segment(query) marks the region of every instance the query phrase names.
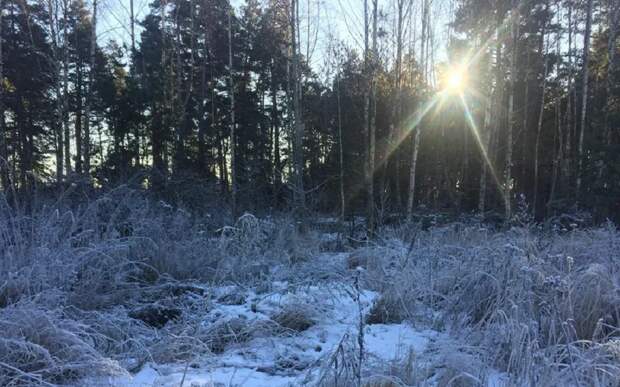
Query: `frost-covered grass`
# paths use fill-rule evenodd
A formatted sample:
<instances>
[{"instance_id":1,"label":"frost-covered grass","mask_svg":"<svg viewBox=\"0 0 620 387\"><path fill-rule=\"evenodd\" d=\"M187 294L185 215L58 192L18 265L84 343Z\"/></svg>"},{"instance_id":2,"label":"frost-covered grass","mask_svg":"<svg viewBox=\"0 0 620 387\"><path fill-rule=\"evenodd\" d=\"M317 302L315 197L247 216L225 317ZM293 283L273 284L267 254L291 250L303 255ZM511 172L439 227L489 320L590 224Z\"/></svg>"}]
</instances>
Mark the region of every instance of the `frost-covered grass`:
<instances>
[{"instance_id":1,"label":"frost-covered grass","mask_svg":"<svg viewBox=\"0 0 620 387\"><path fill-rule=\"evenodd\" d=\"M209 214L199 218L165 203L150 201L140 192L122 187L92 200L82 200L78 207L65 200L40 207L28 214L16 210L0 200L0 367L0 385L43 385L66 382L91 375L122 373L138 370L145 362L176 362L194 358L197 354L217 352L219 347L240 338L227 339L213 327L207 327L203 318L213 301L210 292L213 287L235 283L245 287L258 286L268 291L277 266L287 267L316 255L319 243L313 240L313 234L300 235L290 220L262 220L248 214L243 216L232 226L225 227L217 221L221 216Z\"/></svg>"},{"instance_id":2,"label":"frost-covered grass","mask_svg":"<svg viewBox=\"0 0 620 387\"><path fill-rule=\"evenodd\" d=\"M292 385L358 386L372 387L414 385L616 386L620 377L620 234L613 225L558 231L526 223L499 231L474 220L423 228L415 224L382 228L373 241L346 240L348 229L327 218L311 223L303 233L289 217L260 218L245 213L233 226L225 226L222 214L194 215L160 201L148 200L143 193L123 187L77 206L62 200L26 215L0 204L0 385L205 385L283 386Z\"/></svg>"},{"instance_id":3,"label":"frost-covered grass","mask_svg":"<svg viewBox=\"0 0 620 387\"><path fill-rule=\"evenodd\" d=\"M468 224L458 223L435 227L425 231L413 226L382 230L380 241L374 248L374 262L367 258L367 286L381 293L383 315L386 319L402 318L414 321L427 320L434 328L447 332L469 347L456 351L452 348L438 348L447 365L437 373L438 383L443 385L446 378L460 384L479 384L480 376L471 373L480 367L471 365L484 364L502 372L510 385L577 385L614 386L620 379L620 235L615 227L609 224L597 228L557 232L530 225L516 226L504 231L495 231L482 224L472 222Z\"/></svg>"}]
</instances>

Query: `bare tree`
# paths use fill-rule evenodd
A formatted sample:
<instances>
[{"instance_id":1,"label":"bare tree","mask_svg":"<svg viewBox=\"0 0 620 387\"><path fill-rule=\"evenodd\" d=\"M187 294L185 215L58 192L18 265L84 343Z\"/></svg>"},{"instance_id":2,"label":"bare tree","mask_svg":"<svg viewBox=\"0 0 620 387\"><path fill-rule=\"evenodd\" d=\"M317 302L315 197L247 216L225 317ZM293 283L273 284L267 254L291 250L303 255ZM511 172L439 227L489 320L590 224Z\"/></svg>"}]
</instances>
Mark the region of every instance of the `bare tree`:
<instances>
[{"instance_id":1,"label":"bare tree","mask_svg":"<svg viewBox=\"0 0 620 387\"><path fill-rule=\"evenodd\" d=\"M614 78L616 62L617 40L619 32L620 16L620 0L610 0L610 6L608 12L609 21L608 42L608 61L606 81L605 85L606 99L604 115L604 126L603 131L606 144L609 145L612 143L612 136L613 132L610 127L609 120L609 115L613 108L613 100L612 89L615 80Z\"/></svg>"},{"instance_id":2,"label":"bare tree","mask_svg":"<svg viewBox=\"0 0 620 387\"><path fill-rule=\"evenodd\" d=\"M539 43L539 51L540 55L543 59L543 75L541 87L541 96L539 108L534 151L534 183L532 207L533 215L537 216L537 207L539 192L539 169L540 145L544 113L546 92L546 85L548 73L548 63L546 55L545 33L546 29L546 20L541 32Z\"/></svg>"},{"instance_id":3,"label":"bare tree","mask_svg":"<svg viewBox=\"0 0 620 387\"><path fill-rule=\"evenodd\" d=\"M68 102L67 97L69 94L69 50L68 22L69 4L69 0L63 0L63 81L62 79L63 87L63 95L65 96L63 99L63 111L64 143L64 163L66 175L68 176L72 173L71 160L71 145L70 130L68 122Z\"/></svg>"},{"instance_id":4,"label":"bare tree","mask_svg":"<svg viewBox=\"0 0 620 387\"><path fill-rule=\"evenodd\" d=\"M402 68L404 24L407 15L411 8L412 0L396 0L397 15L396 18L396 31L395 68L394 87L396 91L396 102L392 108L391 124L388 136L388 141L382 166L381 183L380 189L381 195L380 199L382 207L386 201L385 196L388 189L387 184L388 166L392 157L395 169L395 178L398 182L399 176L399 165L396 151L398 144L399 133L402 131L401 125L402 113L402 99L403 95L402 90ZM398 191L395 196L396 202L396 207L400 207L400 195Z\"/></svg>"},{"instance_id":5,"label":"bare tree","mask_svg":"<svg viewBox=\"0 0 620 387\"><path fill-rule=\"evenodd\" d=\"M589 68L589 56L592 16L593 0L587 0L586 17L586 25L584 34L583 53L582 98L580 123L581 121L578 148L578 167L576 185L576 197L579 198L581 191L583 173L584 143L584 137L586 129L587 117L588 88Z\"/></svg>"},{"instance_id":6,"label":"bare tree","mask_svg":"<svg viewBox=\"0 0 620 387\"><path fill-rule=\"evenodd\" d=\"M572 50L573 42L573 25L572 21L573 17L573 3L569 1L567 13L568 33L568 53L567 57L568 61L567 84L566 107L566 129L564 145L563 160L561 168L561 177L562 187L568 187L570 180L571 159L572 147L572 135L575 118L574 113L575 109L573 107L575 99L575 93L573 67L573 54Z\"/></svg>"},{"instance_id":7,"label":"bare tree","mask_svg":"<svg viewBox=\"0 0 620 387\"><path fill-rule=\"evenodd\" d=\"M136 50L135 43L135 23L134 4L134 0L129 0L129 8L130 16L129 14L130 22L130 33L131 45L132 55L134 54Z\"/></svg>"},{"instance_id":8,"label":"bare tree","mask_svg":"<svg viewBox=\"0 0 620 387\"><path fill-rule=\"evenodd\" d=\"M370 28L369 9L368 0L364 0L364 44L362 77L363 81L363 86L362 84L364 101L363 122L364 152L364 186L366 190L367 197L367 225L370 230L370 214L368 210L369 206L368 202L370 199L369 189L371 177L370 166L370 130L369 126L370 122L370 90L371 86L370 71L370 48L369 44Z\"/></svg>"},{"instance_id":9,"label":"bare tree","mask_svg":"<svg viewBox=\"0 0 620 387\"><path fill-rule=\"evenodd\" d=\"M232 47L233 40L232 39L232 19L233 9L231 8L228 13L228 42L229 76L230 111L231 122L230 125L230 147L231 169L231 188L232 210L233 219L236 220L238 216L237 199L237 185L236 162L236 141L235 128L236 124L235 119L235 100L233 64Z\"/></svg>"},{"instance_id":10,"label":"bare tree","mask_svg":"<svg viewBox=\"0 0 620 387\"><path fill-rule=\"evenodd\" d=\"M488 167L488 158L492 127L491 125L493 104L496 99L492 97L498 93L498 83L496 83L495 87L489 86L485 103L484 112L483 127L481 136L483 157L481 168L481 172L478 203L478 212L483 216L486 208L486 198ZM496 51L497 58L500 58L501 49L499 44L497 44ZM487 66L490 70L491 64L490 59Z\"/></svg>"},{"instance_id":11,"label":"bare tree","mask_svg":"<svg viewBox=\"0 0 620 387\"><path fill-rule=\"evenodd\" d=\"M427 63L428 55L428 40L429 18L430 13L429 6L429 0L423 0L422 7L422 23L420 45L420 67L422 70L422 75L423 89L425 89L428 81ZM413 143L413 150L411 159L409 189L407 204L407 218L411 220L413 213L413 207L415 198L416 180L416 172L419 149L421 129L420 124L416 125Z\"/></svg>"},{"instance_id":12,"label":"bare tree","mask_svg":"<svg viewBox=\"0 0 620 387\"><path fill-rule=\"evenodd\" d=\"M94 95L95 61L97 33L97 0L93 0L93 10L91 22L90 51L90 67L88 85L88 92L86 98L86 102L84 116L84 134L83 143L84 171L87 176L90 171L90 133L91 111Z\"/></svg>"},{"instance_id":13,"label":"bare tree","mask_svg":"<svg viewBox=\"0 0 620 387\"><path fill-rule=\"evenodd\" d=\"M293 147L293 155L294 159L293 172L294 199L297 214L302 215L305 210L305 194L303 180L304 173L303 162L303 138L305 129L303 121L301 101L301 87L299 34L299 7L298 0L291 0L291 7L290 24L291 32L292 64L293 96L293 122L294 126Z\"/></svg>"},{"instance_id":14,"label":"bare tree","mask_svg":"<svg viewBox=\"0 0 620 387\"><path fill-rule=\"evenodd\" d=\"M516 119L514 105L514 99L517 71L516 65L518 54L518 44L520 16L518 0L513 0L513 4L511 13L512 25L511 30L512 50L510 62L510 75L508 89L508 123L506 137L506 156L504 168L504 182L503 197L505 213L505 219L509 220L512 215L511 199L513 182L512 177L513 149L513 137L514 127Z\"/></svg>"},{"instance_id":15,"label":"bare tree","mask_svg":"<svg viewBox=\"0 0 620 387\"><path fill-rule=\"evenodd\" d=\"M563 163L564 153L564 143L562 125L561 100L562 96L559 89L555 99L555 127L554 142L557 142L557 147L555 147L555 153L553 159L551 183L550 184L550 192L547 204L547 209L549 210L556 198L556 195L558 183L558 177L561 173L560 168ZM561 58L562 34L558 32L556 39L556 57ZM560 70L560 62L559 58L556 62L556 76L559 80ZM560 8L558 4L558 19L561 19Z\"/></svg>"},{"instance_id":16,"label":"bare tree","mask_svg":"<svg viewBox=\"0 0 620 387\"><path fill-rule=\"evenodd\" d=\"M370 72L368 75L370 79L368 102L369 109L368 114L368 123L369 127L368 138L368 161L367 182L366 186L367 192L367 227L370 234L374 233L375 223L374 175L375 167L376 131L376 89L377 85L376 74L376 69L379 64L377 46L377 28L378 0L373 0L372 23L372 51L370 55Z\"/></svg>"},{"instance_id":17,"label":"bare tree","mask_svg":"<svg viewBox=\"0 0 620 387\"><path fill-rule=\"evenodd\" d=\"M54 75L54 85L56 108L56 118L53 122L56 148L55 152L56 158L56 181L60 183L63 179L64 167L63 163L64 159L63 155L64 149L63 132L64 134L64 109L65 105L64 100L67 95L62 93L62 87L61 68L62 64L60 56L60 47L58 32L58 2L49 0L47 2L48 7L52 56L50 60Z\"/></svg>"},{"instance_id":18,"label":"bare tree","mask_svg":"<svg viewBox=\"0 0 620 387\"><path fill-rule=\"evenodd\" d=\"M340 220L344 222L346 211L345 191L344 184L344 151L343 147L342 124L341 98L340 89L341 64L336 50L334 48L334 53L337 61L336 76L335 78L336 84L337 112L338 137L339 157L339 183L340 205Z\"/></svg>"}]
</instances>

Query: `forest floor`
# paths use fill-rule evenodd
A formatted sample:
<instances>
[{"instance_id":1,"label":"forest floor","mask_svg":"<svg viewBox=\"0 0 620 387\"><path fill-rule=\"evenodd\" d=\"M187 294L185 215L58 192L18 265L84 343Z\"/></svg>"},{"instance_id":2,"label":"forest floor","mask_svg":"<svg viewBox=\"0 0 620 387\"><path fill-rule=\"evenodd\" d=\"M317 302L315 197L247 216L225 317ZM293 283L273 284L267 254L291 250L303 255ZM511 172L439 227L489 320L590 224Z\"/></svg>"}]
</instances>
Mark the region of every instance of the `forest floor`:
<instances>
[{"instance_id":1,"label":"forest floor","mask_svg":"<svg viewBox=\"0 0 620 387\"><path fill-rule=\"evenodd\" d=\"M379 297L379 292L354 287L356 269L347 271L347 252L319 254L311 264L330 267L343 276L340 280L318 281L307 280L297 283L278 281L272 283L269 290L237 286L203 287L210 300L209 308L201 311L194 317L203 321L205 326L223 326L223 335L230 335L229 345L220 353L192 357L184 364L157 364L147 363L136 374L117 377L92 378L80 381L81 385L146 387L151 386L244 386L253 387L313 385L339 385L338 380L354 379L357 365L346 362L359 362L359 339L363 342L362 366L364 379L372 378L370 370L377 372L375 379L385 382L393 378L398 384L398 376L382 377L380 372L392 368L401 368L409 379L414 378L432 385L437 384L432 370L437 352L437 346L450 346L451 336L433 329L424 320L395 323L366 323L373 307ZM493 370L488 370L488 386L500 386L501 375ZM272 327L274 320L279 324L277 328ZM198 296L190 293L189 298Z\"/></svg>"},{"instance_id":2,"label":"forest floor","mask_svg":"<svg viewBox=\"0 0 620 387\"><path fill-rule=\"evenodd\" d=\"M575 216L539 224L523 218L508 225L492 225L474 217L444 221L433 215L415 222L382 226L371 240L366 239L362 220L345 225L334 219L315 218L302 228L287 216L259 218L245 213L233 226L214 215L199 217L161 202L153 203L134 191L117 190L78 209L48 207L25 217L7 210L0 215L0 386L195 386L315 386L336 387L459 386L583 386L617 387L620 380L620 233L614 224L586 225Z\"/></svg>"}]
</instances>

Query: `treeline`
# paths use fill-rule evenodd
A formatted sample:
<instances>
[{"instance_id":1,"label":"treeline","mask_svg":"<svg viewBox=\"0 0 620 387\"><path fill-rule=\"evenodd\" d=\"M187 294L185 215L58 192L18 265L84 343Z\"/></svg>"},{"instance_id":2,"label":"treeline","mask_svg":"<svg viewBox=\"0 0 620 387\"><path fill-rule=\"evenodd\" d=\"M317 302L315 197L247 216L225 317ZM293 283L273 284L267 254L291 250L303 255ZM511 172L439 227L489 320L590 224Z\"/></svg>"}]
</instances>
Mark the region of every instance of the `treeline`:
<instances>
[{"instance_id":1,"label":"treeline","mask_svg":"<svg viewBox=\"0 0 620 387\"><path fill-rule=\"evenodd\" d=\"M122 42L104 41L98 35L101 4L79 0L0 0L0 186L17 201L28 201L39 186L62 188L78 180L94 187L114 186L131 180L155 192L174 192L200 186L229 201L233 213L264 208L333 211L345 216L364 212L371 228L392 213L412 216L419 208L484 214L497 213L509 218L519 211L541 218L567 211L587 210L599 219L620 217L620 67L618 63L619 0L460 0L448 3L453 12L437 17L448 5L427 0L365 0L361 4L362 49L334 36L320 36L308 16L302 27L299 0L248 0L237 10L226 0L187 0L153 1L146 16L137 21L131 0L125 25L129 38ZM446 93L445 80L458 67L467 81L458 92ZM447 47L448 63L437 63L440 47ZM447 24L449 40L440 42L440 31ZM321 66L309 66L309 57L320 57Z\"/></svg>"}]
</instances>

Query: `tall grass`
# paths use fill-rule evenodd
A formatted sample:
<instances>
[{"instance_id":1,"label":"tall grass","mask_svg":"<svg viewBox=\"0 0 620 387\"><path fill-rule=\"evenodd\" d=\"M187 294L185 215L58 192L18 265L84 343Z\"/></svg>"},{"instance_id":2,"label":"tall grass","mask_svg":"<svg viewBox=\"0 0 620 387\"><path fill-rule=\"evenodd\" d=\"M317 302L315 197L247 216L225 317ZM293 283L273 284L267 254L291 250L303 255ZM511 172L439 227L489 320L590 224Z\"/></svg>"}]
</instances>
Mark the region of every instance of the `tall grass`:
<instances>
[{"instance_id":1,"label":"tall grass","mask_svg":"<svg viewBox=\"0 0 620 387\"><path fill-rule=\"evenodd\" d=\"M230 284L267 292L275 280L288 280L292 287L310 286L321 280L335 285L352 280L341 260L320 256L320 235L312 231L300 232L290 217L260 218L245 213L233 224L226 225L217 210L199 215L148 197L138 190L122 187L94 197L71 195L33 207L32 212L17 211L0 198L0 385L46 385L68 382L92 375L122 373L139 369L145 361L187 363L199 355L214 353L268 331L275 334L303 331L320 317L319 307L289 308L271 317L266 326L254 326L243 320L223 320L206 327L200 314L209 309L212 299L203 293L204 286ZM353 336L343 341L325 361L324 383L330 384L362 378L372 385L424 384L473 385L483 383L491 367L505 374L510 386L571 385L616 386L620 376L620 234L613 224L569 231L526 224L498 231L474 220L431 227L408 225L380 229L377 239L356 250L346 264L361 275L361 285L381 293L371 313L361 323L424 322L457 338L458 346L434 345L431 360L420 364L413 355L393 363L387 376L360 369ZM150 305L179 308L182 315L158 329L129 316L130 311Z\"/></svg>"},{"instance_id":2,"label":"tall grass","mask_svg":"<svg viewBox=\"0 0 620 387\"><path fill-rule=\"evenodd\" d=\"M120 187L105 194L75 199L75 193L47 203L40 203L28 212L17 210L0 198L0 385L44 385L76 380L89 375L122 373L137 367L149 360L164 362L187 359L198 354L221 350L227 341L217 336L217 329L206 332L196 311L208 311L209 298L201 295L202 289L186 285L196 281L202 284L249 283L269 280L274 265L289 265L308 258L317 250L307 236L301 236L288 220L265 220L246 214L231 226L224 227L222 214L213 213L197 216L161 201L150 199L142 191ZM128 317L128 311L151 303L164 306L168 303L184 311L182 318L158 331L137 320ZM196 297L182 298L186 292L199 292Z\"/></svg>"},{"instance_id":3,"label":"tall grass","mask_svg":"<svg viewBox=\"0 0 620 387\"><path fill-rule=\"evenodd\" d=\"M473 222L469 224L452 224L424 230L411 226L383 230L379 249L391 251L374 256L374 262L367 265L367 284L382 293L383 307L391 310L391 316L414 320L426 316L430 324L459 336L463 341L483 350L493 367L507 374L511 385L576 385L615 386L620 378L620 366L618 355L620 327L620 234L612 223L596 228L563 232L543 229L535 225L521 225L502 231L494 231L482 224ZM470 361L462 363L462 370L466 370ZM414 240L406 241L408 236L415 236Z\"/></svg>"}]
</instances>

